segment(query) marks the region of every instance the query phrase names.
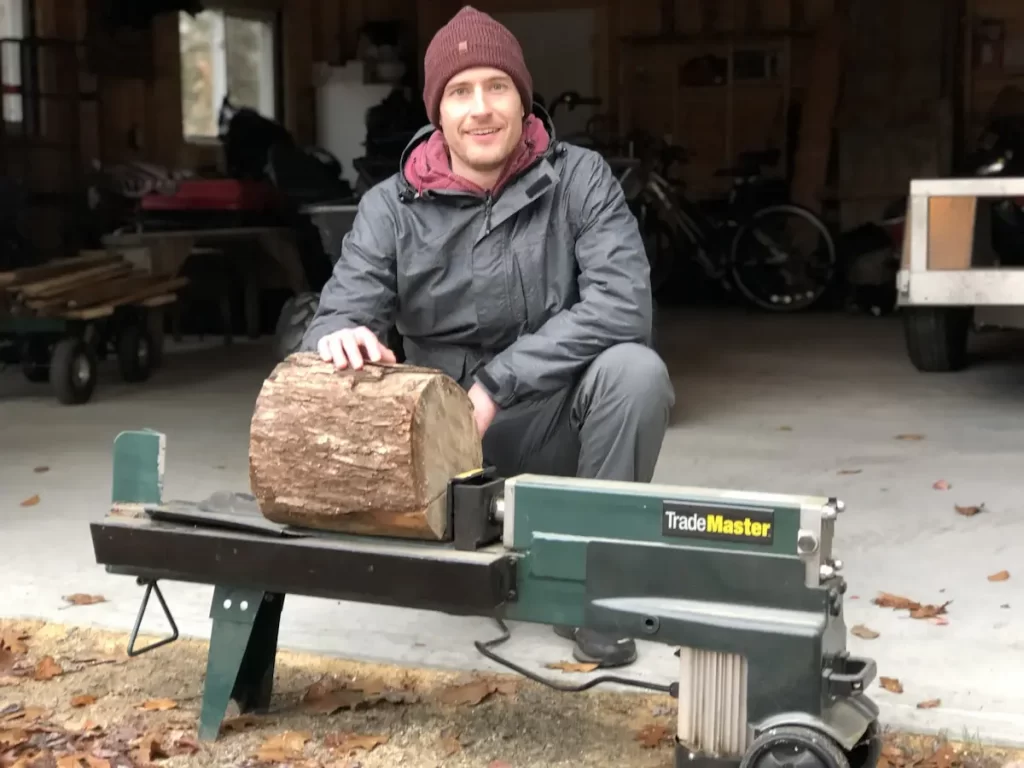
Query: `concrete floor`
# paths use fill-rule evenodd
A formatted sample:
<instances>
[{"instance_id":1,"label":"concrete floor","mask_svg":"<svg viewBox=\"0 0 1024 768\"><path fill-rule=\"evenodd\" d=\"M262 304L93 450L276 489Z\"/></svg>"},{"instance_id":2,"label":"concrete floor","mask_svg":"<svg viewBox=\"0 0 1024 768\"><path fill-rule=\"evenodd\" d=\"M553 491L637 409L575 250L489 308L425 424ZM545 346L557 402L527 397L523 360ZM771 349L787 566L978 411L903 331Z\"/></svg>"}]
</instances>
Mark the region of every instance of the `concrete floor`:
<instances>
[{"instance_id":1,"label":"concrete floor","mask_svg":"<svg viewBox=\"0 0 1024 768\"><path fill-rule=\"evenodd\" d=\"M837 542L849 582L847 624L864 624L881 634L872 642L850 636L850 649L878 660L879 674L900 679L906 692L898 696L872 686L887 724L1024 745L1024 516L1020 492L1024 368L1001 338L983 338L985 353L969 371L953 375L920 376L908 365L896 320L837 316L777 318L729 313L684 313L663 318L662 344L676 381L679 402L655 479L698 485L839 496L847 503ZM14 371L0 375L0 614L130 630L142 591L129 578L109 576L94 563L87 524L103 515L109 500L111 442L121 429L150 427L168 434L167 497L199 499L218 489L247 489L247 432L252 403L271 361L261 345L208 346L176 351L156 379L141 387L124 386L108 371L93 404L76 408L61 407L43 387L24 383ZM281 645L349 657L428 666L491 668L471 644L496 635L491 622L289 597L282 626ZM505 654L536 666L569 658L567 645L542 627L516 627ZM164 588L182 632L207 637L210 588L167 583ZM870 604L880 590L932 604L951 600L947 626L912 619ZM675 671L669 648L643 645L642 660L628 674L653 680L671 678ZM104 594L109 603L65 609L60 596L73 592ZM985 503L986 513L970 518L957 515L953 506ZM1007 582L989 583L987 576L1005 568L1013 574ZM921 710L915 704L938 697L941 708ZM925 435L919 442L895 440L902 432ZM24 509L18 503L36 493L40 504ZM156 632L163 628L156 612L146 626ZM953 485L949 492L932 489L938 479Z\"/></svg>"}]
</instances>

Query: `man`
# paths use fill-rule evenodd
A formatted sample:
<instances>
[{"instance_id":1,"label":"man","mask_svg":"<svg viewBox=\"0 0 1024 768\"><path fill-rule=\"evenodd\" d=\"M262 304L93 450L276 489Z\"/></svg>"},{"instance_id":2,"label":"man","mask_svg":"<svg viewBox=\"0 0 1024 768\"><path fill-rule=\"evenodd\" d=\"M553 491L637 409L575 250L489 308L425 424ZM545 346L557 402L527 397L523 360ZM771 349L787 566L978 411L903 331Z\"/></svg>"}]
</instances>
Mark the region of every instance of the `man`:
<instances>
[{"instance_id":1,"label":"man","mask_svg":"<svg viewBox=\"0 0 1024 768\"><path fill-rule=\"evenodd\" d=\"M424 100L431 123L407 147L398 172L366 193L302 345L341 368L397 359L384 342L393 323L403 336L407 363L442 369L468 390L487 461L506 477L525 472L647 482L651 481L675 396L664 363L648 345L652 330L652 302L648 265L637 223L608 164L595 151L559 143L532 112L532 81L515 36L492 18L466 6L432 39L425 56ZM584 630L557 628L559 635L576 640L575 658L608 667L629 664L636 658L635 643Z\"/></svg>"}]
</instances>

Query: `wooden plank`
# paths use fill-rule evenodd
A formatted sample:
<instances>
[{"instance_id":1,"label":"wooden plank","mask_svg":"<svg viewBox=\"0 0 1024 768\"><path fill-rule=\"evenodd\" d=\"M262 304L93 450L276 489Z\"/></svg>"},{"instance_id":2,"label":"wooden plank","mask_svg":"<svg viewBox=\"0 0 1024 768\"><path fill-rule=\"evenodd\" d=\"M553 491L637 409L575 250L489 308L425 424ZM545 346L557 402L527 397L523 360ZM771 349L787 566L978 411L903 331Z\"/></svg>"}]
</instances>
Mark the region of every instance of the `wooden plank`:
<instances>
[{"instance_id":1,"label":"wooden plank","mask_svg":"<svg viewBox=\"0 0 1024 768\"><path fill-rule=\"evenodd\" d=\"M0 272L0 287L12 287L62 275L87 266L96 266L117 261L121 258L116 254L103 251L86 252L82 255L48 263L34 267L28 267L16 270Z\"/></svg>"},{"instance_id":2,"label":"wooden plank","mask_svg":"<svg viewBox=\"0 0 1024 768\"><path fill-rule=\"evenodd\" d=\"M67 275L68 281L62 284L52 285L41 290L25 291L23 295L35 298L56 298L68 291L91 286L129 274L133 271L132 265L126 262L108 265L79 273L77 279L71 280L72 275Z\"/></svg>"},{"instance_id":3,"label":"wooden plank","mask_svg":"<svg viewBox=\"0 0 1024 768\"><path fill-rule=\"evenodd\" d=\"M189 279L185 277L181 277L151 286L119 297L104 304L83 309L66 312L62 316L73 319L92 319L103 316L118 307L139 302L161 294L176 290L189 283Z\"/></svg>"},{"instance_id":4,"label":"wooden plank","mask_svg":"<svg viewBox=\"0 0 1024 768\"><path fill-rule=\"evenodd\" d=\"M929 199L928 270L954 270L969 269L972 263L975 235L975 220L977 209L977 199L972 197L937 197Z\"/></svg>"},{"instance_id":5,"label":"wooden plank","mask_svg":"<svg viewBox=\"0 0 1024 768\"><path fill-rule=\"evenodd\" d=\"M118 274L122 269L123 262L115 262L82 270L78 270L55 277L17 286L7 290L17 292L24 297L39 298L46 296L55 289L61 289L87 283L98 276L113 275Z\"/></svg>"}]
</instances>

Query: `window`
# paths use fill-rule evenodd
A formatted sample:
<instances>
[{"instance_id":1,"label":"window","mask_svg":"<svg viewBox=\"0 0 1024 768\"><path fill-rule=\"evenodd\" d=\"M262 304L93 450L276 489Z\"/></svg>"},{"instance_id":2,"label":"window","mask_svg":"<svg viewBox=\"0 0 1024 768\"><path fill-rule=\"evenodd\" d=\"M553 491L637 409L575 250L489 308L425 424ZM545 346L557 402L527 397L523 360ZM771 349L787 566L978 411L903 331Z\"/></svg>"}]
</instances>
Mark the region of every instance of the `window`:
<instances>
[{"instance_id":1,"label":"window","mask_svg":"<svg viewBox=\"0 0 1024 768\"><path fill-rule=\"evenodd\" d=\"M24 37L25 27L25 13L24 0L0 0L0 41L0 68L2 72L3 116L4 121L8 123L21 123L23 114L23 97L21 93L21 48L19 41Z\"/></svg>"},{"instance_id":2,"label":"window","mask_svg":"<svg viewBox=\"0 0 1024 768\"><path fill-rule=\"evenodd\" d=\"M179 14L182 90L183 134L187 139L209 139L218 137L218 115L226 95L236 107L249 107L270 118L276 117L277 70L276 65L276 23L266 16L233 11L205 10L194 17L184 11Z\"/></svg>"}]
</instances>

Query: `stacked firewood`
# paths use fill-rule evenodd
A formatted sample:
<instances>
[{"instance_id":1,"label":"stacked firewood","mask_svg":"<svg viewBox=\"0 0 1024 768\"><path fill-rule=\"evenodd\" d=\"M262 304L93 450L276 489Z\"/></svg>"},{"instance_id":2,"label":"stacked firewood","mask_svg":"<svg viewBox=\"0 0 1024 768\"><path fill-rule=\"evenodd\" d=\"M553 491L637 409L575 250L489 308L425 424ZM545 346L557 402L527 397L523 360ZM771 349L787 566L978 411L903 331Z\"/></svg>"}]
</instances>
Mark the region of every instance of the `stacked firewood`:
<instances>
[{"instance_id":1,"label":"stacked firewood","mask_svg":"<svg viewBox=\"0 0 1024 768\"><path fill-rule=\"evenodd\" d=\"M177 291L187 284L187 278L153 274L137 267L116 253L90 252L77 257L58 260L41 265L0 273L0 289L6 294L0 302L11 314L24 315L77 317L85 319L92 315L101 316L122 305L135 304L155 305L174 302Z\"/></svg>"}]
</instances>

